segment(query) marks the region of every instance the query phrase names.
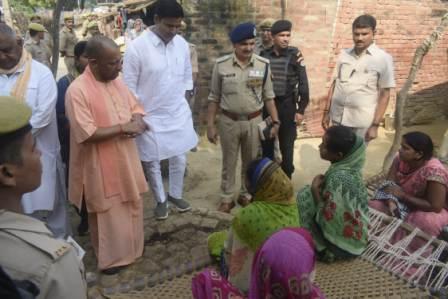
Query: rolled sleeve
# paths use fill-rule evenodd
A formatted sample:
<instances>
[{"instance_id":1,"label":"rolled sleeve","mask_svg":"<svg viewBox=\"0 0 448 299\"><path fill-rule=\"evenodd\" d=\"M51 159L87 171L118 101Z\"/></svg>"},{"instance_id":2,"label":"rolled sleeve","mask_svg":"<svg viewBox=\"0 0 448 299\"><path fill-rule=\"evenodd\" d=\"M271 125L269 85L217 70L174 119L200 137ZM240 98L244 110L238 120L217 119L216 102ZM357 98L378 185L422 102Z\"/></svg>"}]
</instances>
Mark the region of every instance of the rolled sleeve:
<instances>
[{"instance_id":1,"label":"rolled sleeve","mask_svg":"<svg viewBox=\"0 0 448 299\"><path fill-rule=\"evenodd\" d=\"M212 74L211 84L210 89L210 93L208 97L208 101L213 102L219 103L221 98L221 79L219 74L218 65L219 64L215 63Z\"/></svg>"}]
</instances>

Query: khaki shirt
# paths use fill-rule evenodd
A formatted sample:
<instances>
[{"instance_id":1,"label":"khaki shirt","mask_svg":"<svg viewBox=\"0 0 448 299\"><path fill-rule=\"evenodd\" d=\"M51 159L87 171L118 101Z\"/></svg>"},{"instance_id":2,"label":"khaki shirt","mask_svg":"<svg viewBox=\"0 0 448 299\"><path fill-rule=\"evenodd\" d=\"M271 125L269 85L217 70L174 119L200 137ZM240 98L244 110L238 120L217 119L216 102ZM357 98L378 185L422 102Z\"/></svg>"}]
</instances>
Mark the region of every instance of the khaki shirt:
<instances>
[{"instance_id":1,"label":"khaki shirt","mask_svg":"<svg viewBox=\"0 0 448 299\"><path fill-rule=\"evenodd\" d=\"M220 104L220 108L234 113L243 114L249 114L259 110L264 106L264 101L271 100L275 97L273 90L273 85L271 79L271 75L268 60L257 55L253 54L248 64L244 66L239 63L234 54L232 54L217 59L213 70L211 82L211 88L208 100ZM265 75L265 71L267 71L264 87L262 87Z\"/></svg>"},{"instance_id":2,"label":"khaki shirt","mask_svg":"<svg viewBox=\"0 0 448 299\"><path fill-rule=\"evenodd\" d=\"M33 59L45 65L50 68L51 66L51 51L43 40L37 42L33 39L29 38L31 39L27 40L24 44L24 47L31 55Z\"/></svg>"},{"instance_id":3,"label":"khaki shirt","mask_svg":"<svg viewBox=\"0 0 448 299\"><path fill-rule=\"evenodd\" d=\"M364 128L369 127L372 123L376 109L380 89L395 87L393 60L391 55L379 48L375 44L371 44L365 53L358 57L353 48L344 50L339 57L334 74L335 87L331 103L331 107L330 116L332 121L350 127Z\"/></svg>"},{"instance_id":4,"label":"khaki shirt","mask_svg":"<svg viewBox=\"0 0 448 299\"><path fill-rule=\"evenodd\" d=\"M61 30L60 35L60 44L59 51L61 52L65 52L65 56L70 57L74 57L74 48L78 40L74 32L75 31L71 31L66 27L65 27Z\"/></svg>"},{"instance_id":5,"label":"khaki shirt","mask_svg":"<svg viewBox=\"0 0 448 299\"><path fill-rule=\"evenodd\" d=\"M0 263L7 274L14 280L28 280L35 284L39 289L39 294L38 299L50 299L73 298L82 299L87 298L87 288L84 276L84 270L82 262L79 261L74 248L63 240L55 239L44 223L31 217L3 210L0 210L0 242L1 246Z\"/></svg>"}]
</instances>

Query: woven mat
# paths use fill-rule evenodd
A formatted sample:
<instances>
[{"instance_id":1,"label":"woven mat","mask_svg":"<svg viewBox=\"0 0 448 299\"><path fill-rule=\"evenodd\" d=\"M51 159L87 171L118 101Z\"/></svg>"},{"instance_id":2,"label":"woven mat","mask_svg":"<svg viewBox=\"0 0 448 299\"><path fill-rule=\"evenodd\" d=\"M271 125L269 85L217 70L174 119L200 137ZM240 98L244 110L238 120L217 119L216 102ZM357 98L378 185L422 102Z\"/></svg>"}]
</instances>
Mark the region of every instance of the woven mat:
<instances>
[{"instance_id":1,"label":"woven mat","mask_svg":"<svg viewBox=\"0 0 448 299\"><path fill-rule=\"evenodd\" d=\"M404 282L385 272L368 262L359 258L353 261L328 264L318 263L316 271L316 282L325 294L327 298L362 298L393 299L404 298L408 299L425 298L429 297L428 293L417 288L411 288ZM145 299L149 298L159 299L192 298L191 293L191 280L194 274L182 276L171 281L167 281L154 287L145 289L141 291L133 291L125 294L121 294L110 297L112 299Z\"/></svg>"}]
</instances>

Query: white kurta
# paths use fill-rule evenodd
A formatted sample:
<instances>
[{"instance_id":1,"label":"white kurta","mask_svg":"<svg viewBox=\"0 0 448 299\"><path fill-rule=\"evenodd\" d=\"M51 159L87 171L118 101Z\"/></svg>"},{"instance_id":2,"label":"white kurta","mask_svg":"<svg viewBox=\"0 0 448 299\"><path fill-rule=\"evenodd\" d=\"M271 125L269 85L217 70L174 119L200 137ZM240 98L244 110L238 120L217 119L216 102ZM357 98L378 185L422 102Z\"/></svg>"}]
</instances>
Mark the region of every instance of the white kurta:
<instances>
[{"instance_id":1,"label":"white kurta","mask_svg":"<svg viewBox=\"0 0 448 299\"><path fill-rule=\"evenodd\" d=\"M55 106L57 98L57 90L56 83L50 70L46 66L34 60L32 61L31 74L28 83L28 88L26 94L26 102L32 110L32 114L30 123L33 128L32 132L35 137L37 148L41 151L42 175L41 186L34 191L23 195L22 200L22 204L25 213L30 214L37 210L53 210L56 199L60 200L59 196L64 196L64 190L61 190L60 184L63 179L63 173L61 173L60 145L58 137ZM16 73L10 76L0 75L0 95L9 95L24 67L19 69Z\"/></svg>"},{"instance_id":2,"label":"white kurta","mask_svg":"<svg viewBox=\"0 0 448 299\"><path fill-rule=\"evenodd\" d=\"M150 129L137 138L137 142L142 162L158 161L186 153L197 145L198 139L193 127L192 114L185 96L185 91L193 88L191 65L188 43L181 37L176 35L166 46L159 37L149 30L147 30L128 45L124 56L123 71L124 81L142 104L147 114L144 118Z\"/></svg>"}]
</instances>

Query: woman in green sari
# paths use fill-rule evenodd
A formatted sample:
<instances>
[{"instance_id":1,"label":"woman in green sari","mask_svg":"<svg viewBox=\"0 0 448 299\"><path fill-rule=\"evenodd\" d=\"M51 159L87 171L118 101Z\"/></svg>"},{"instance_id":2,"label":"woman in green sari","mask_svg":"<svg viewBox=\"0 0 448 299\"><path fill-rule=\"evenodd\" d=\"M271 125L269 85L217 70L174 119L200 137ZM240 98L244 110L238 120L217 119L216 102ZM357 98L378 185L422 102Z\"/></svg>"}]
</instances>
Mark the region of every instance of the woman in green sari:
<instances>
[{"instance_id":1,"label":"woman in green sari","mask_svg":"<svg viewBox=\"0 0 448 299\"><path fill-rule=\"evenodd\" d=\"M228 262L229 274L229 281L240 290L244 292L248 291L249 286L252 261L256 251L263 243L267 239L274 233L286 227L299 227L299 216L296 203L294 197L293 188L290 180L282 170L280 165L267 158L263 158L252 162L248 167L246 178L246 185L248 190L253 196L252 202L238 211L233 220L225 245L226 261Z\"/></svg>"},{"instance_id":2,"label":"woman in green sari","mask_svg":"<svg viewBox=\"0 0 448 299\"><path fill-rule=\"evenodd\" d=\"M311 185L306 186L297 194L297 202L302 225L312 233L319 259L326 262L354 257L360 255L366 247L368 239L368 194L362 178L361 172L365 162L365 145L363 140L352 132L350 128L339 126L333 126L328 129L322 139L322 143L319 147L321 158L330 162L331 165L324 175L319 175L314 178Z\"/></svg>"}]
</instances>

